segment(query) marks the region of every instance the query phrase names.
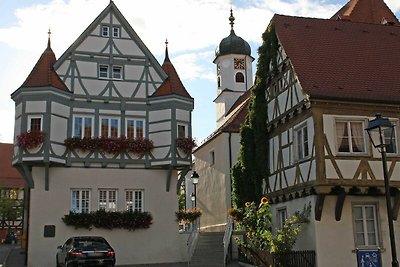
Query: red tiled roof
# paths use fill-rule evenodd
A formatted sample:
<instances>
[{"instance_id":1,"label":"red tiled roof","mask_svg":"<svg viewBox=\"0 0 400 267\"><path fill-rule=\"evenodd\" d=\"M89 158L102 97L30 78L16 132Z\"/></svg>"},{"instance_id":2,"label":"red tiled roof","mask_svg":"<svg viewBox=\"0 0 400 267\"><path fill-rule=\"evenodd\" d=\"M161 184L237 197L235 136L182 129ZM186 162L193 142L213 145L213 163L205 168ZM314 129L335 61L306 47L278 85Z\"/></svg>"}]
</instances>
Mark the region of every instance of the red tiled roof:
<instances>
[{"instance_id":1,"label":"red tiled roof","mask_svg":"<svg viewBox=\"0 0 400 267\"><path fill-rule=\"evenodd\" d=\"M382 24L383 21L396 24L399 24L399 21L393 13L384 2L383 0L350 0L347 4L340 9L331 19L347 20L353 22L371 23L378 24Z\"/></svg>"},{"instance_id":2,"label":"red tiled roof","mask_svg":"<svg viewBox=\"0 0 400 267\"><path fill-rule=\"evenodd\" d=\"M177 73L175 69L168 56L168 53L166 49L166 57L162 66L162 68L168 76L168 77L158 89L154 92L153 96L162 96L174 94L179 95L185 97L192 98L186 90Z\"/></svg>"},{"instance_id":3,"label":"red tiled roof","mask_svg":"<svg viewBox=\"0 0 400 267\"><path fill-rule=\"evenodd\" d=\"M12 165L13 148L13 144L10 144L0 143L0 170L1 168L0 177L0 188L23 188L25 184L24 180L20 174Z\"/></svg>"},{"instance_id":4,"label":"red tiled roof","mask_svg":"<svg viewBox=\"0 0 400 267\"><path fill-rule=\"evenodd\" d=\"M56 61L55 55L50 46L50 40L46 49L42 54L40 58L27 78L21 87L40 87L49 86L68 91L66 86L59 77L53 68L53 66Z\"/></svg>"},{"instance_id":5,"label":"red tiled roof","mask_svg":"<svg viewBox=\"0 0 400 267\"><path fill-rule=\"evenodd\" d=\"M400 84L397 72L400 67L400 27L374 24L354 23L346 21L305 18L276 15L272 18L277 36L293 66L303 90L313 98L329 98L347 100L372 101L395 103L400 103Z\"/></svg>"}]
</instances>

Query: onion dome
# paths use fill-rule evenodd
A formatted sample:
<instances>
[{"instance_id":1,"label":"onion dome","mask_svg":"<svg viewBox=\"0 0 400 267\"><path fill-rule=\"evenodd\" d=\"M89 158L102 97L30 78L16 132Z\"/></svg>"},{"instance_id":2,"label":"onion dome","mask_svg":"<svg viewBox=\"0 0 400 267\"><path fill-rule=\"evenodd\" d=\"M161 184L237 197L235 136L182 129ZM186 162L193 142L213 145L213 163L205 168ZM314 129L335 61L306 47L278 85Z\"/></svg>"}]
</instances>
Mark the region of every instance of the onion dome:
<instances>
[{"instance_id":1,"label":"onion dome","mask_svg":"<svg viewBox=\"0 0 400 267\"><path fill-rule=\"evenodd\" d=\"M229 36L223 39L222 40L217 48L215 53L216 57L224 55L233 54L251 55L251 49L249 44L243 39L235 34L233 27L235 18L233 17L232 8L230 11L231 13L229 19L231 27L231 31Z\"/></svg>"}]
</instances>

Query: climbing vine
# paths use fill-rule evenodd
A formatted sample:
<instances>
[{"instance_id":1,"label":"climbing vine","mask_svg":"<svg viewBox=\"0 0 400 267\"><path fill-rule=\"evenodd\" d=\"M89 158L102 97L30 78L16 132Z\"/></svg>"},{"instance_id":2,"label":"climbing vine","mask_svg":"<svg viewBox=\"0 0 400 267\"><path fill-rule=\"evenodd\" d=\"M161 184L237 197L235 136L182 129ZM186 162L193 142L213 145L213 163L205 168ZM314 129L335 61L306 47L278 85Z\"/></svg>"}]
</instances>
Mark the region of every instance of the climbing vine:
<instances>
[{"instance_id":1,"label":"climbing vine","mask_svg":"<svg viewBox=\"0 0 400 267\"><path fill-rule=\"evenodd\" d=\"M254 202L261 198L263 180L268 184L267 175L268 140L267 137L267 113L266 90L269 84L270 79L277 71L277 62L278 40L275 31L274 26L271 22L262 36L263 40L263 44L258 49L259 58L257 64L257 68L255 84L252 88L248 113L245 121L240 130L240 150L237 163L232 168L232 198L234 207L243 207L245 202Z\"/></svg>"}]
</instances>

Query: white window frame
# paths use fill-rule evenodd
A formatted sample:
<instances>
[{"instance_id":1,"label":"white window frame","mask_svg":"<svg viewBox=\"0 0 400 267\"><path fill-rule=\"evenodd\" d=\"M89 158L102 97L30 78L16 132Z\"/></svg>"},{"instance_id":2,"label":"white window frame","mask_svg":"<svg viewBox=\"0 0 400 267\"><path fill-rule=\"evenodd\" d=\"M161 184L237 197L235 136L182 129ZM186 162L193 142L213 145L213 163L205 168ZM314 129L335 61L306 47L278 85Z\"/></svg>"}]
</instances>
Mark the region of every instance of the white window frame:
<instances>
[{"instance_id":1,"label":"white window frame","mask_svg":"<svg viewBox=\"0 0 400 267\"><path fill-rule=\"evenodd\" d=\"M134 131L133 129L134 134L133 138L135 139L140 138L145 138L145 121L144 119L136 118L126 118L125 123L125 135L127 138L131 138L128 135L128 124L129 122L133 122L133 123ZM138 126L137 126L140 121L143 125L143 136L137 136L137 134Z\"/></svg>"},{"instance_id":2,"label":"white window frame","mask_svg":"<svg viewBox=\"0 0 400 267\"><path fill-rule=\"evenodd\" d=\"M113 80L122 80L123 78L123 67L119 65L113 65L111 69L112 71L112 76L111 76Z\"/></svg>"},{"instance_id":3,"label":"white window frame","mask_svg":"<svg viewBox=\"0 0 400 267\"><path fill-rule=\"evenodd\" d=\"M112 34L113 38L120 38L121 32L121 31L120 27L116 26L113 26L112 29Z\"/></svg>"},{"instance_id":4,"label":"white window frame","mask_svg":"<svg viewBox=\"0 0 400 267\"><path fill-rule=\"evenodd\" d=\"M73 129L72 136L75 137L83 138L86 137L93 137L94 135L94 118L93 116L79 115L74 115L73 120ZM90 119L91 121L91 136L85 136L85 121L86 119ZM78 118L82 119L82 124L79 126L81 127L80 131L81 131L79 136L75 134L76 132L76 121Z\"/></svg>"},{"instance_id":5,"label":"white window frame","mask_svg":"<svg viewBox=\"0 0 400 267\"><path fill-rule=\"evenodd\" d=\"M118 129L117 136L113 136L116 137L120 137L120 129L121 131L120 123L120 119L116 117L112 117L102 116L101 118L100 116L99 131L99 136L102 137L111 137L111 121L113 120L117 120L118 124ZM102 133L102 124L103 120L108 120L108 132L107 136L103 136Z\"/></svg>"},{"instance_id":6,"label":"white window frame","mask_svg":"<svg viewBox=\"0 0 400 267\"><path fill-rule=\"evenodd\" d=\"M87 189L71 189L71 208L70 210L77 213L89 213L91 210L91 190L86 188ZM78 199L74 199L74 192L78 192L79 194ZM87 193L87 197L83 198L83 191L86 195ZM87 207L83 207L83 203L86 201L85 206Z\"/></svg>"},{"instance_id":7,"label":"white window frame","mask_svg":"<svg viewBox=\"0 0 400 267\"><path fill-rule=\"evenodd\" d=\"M109 26L103 25L101 27L101 36L104 37L109 37L110 35L110 30Z\"/></svg>"},{"instance_id":8,"label":"white window frame","mask_svg":"<svg viewBox=\"0 0 400 267\"><path fill-rule=\"evenodd\" d=\"M29 115L28 118L28 131L31 131L32 129L32 120L35 119L40 119L40 130L38 131L42 131L43 129L43 116L39 115Z\"/></svg>"},{"instance_id":9,"label":"white window frame","mask_svg":"<svg viewBox=\"0 0 400 267\"><path fill-rule=\"evenodd\" d=\"M98 210L102 209L106 211L113 212L118 210L118 190L116 189L104 189L102 188L98 190ZM103 192L106 195L102 196Z\"/></svg>"},{"instance_id":10,"label":"white window frame","mask_svg":"<svg viewBox=\"0 0 400 267\"><path fill-rule=\"evenodd\" d=\"M373 248L380 246L380 235L379 220L378 203L352 203L352 214L353 220L352 218L354 233L354 241L356 248L375 247ZM370 239L366 231L367 228L366 208L373 208L373 220L374 232L371 233L374 234L376 243L374 244L370 243ZM355 208L361 208L362 214L362 218L357 220L361 222L362 227L362 231L358 232L355 214ZM362 234L364 239L364 244L359 244L357 236L358 234Z\"/></svg>"},{"instance_id":11,"label":"white window frame","mask_svg":"<svg viewBox=\"0 0 400 267\"><path fill-rule=\"evenodd\" d=\"M279 229L283 229L285 223L288 217L287 214L287 208L285 207L279 207L281 208L277 208L276 212L277 220L277 225Z\"/></svg>"},{"instance_id":12,"label":"white window frame","mask_svg":"<svg viewBox=\"0 0 400 267\"><path fill-rule=\"evenodd\" d=\"M177 126L177 136L178 138L185 137L183 138L188 137L188 125L183 123L178 123ZM179 136L179 129L180 127L184 127L184 136Z\"/></svg>"},{"instance_id":13,"label":"white window frame","mask_svg":"<svg viewBox=\"0 0 400 267\"><path fill-rule=\"evenodd\" d=\"M143 212L144 210L144 190L142 189L129 189L125 190L125 210L135 212L133 211L138 211Z\"/></svg>"},{"instance_id":14,"label":"white window frame","mask_svg":"<svg viewBox=\"0 0 400 267\"><path fill-rule=\"evenodd\" d=\"M105 64L99 64L99 70L98 77L101 79L108 79L109 77L109 65ZM107 71L102 71L102 68L105 68L106 70ZM105 74L107 75L104 75Z\"/></svg>"},{"instance_id":15,"label":"white window frame","mask_svg":"<svg viewBox=\"0 0 400 267\"><path fill-rule=\"evenodd\" d=\"M302 125L294 129L293 133L293 137L295 146L295 159L298 161L309 158L310 156L310 152L308 127L307 123Z\"/></svg>"},{"instance_id":16,"label":"white window frame","mask_svg":"<svg viewBox=\"0 0 400 267\"><path fill-rule=\"evenodd\" d=\"M363 119L337 119L336 118L334 127L335 133L336 151L338 154L365 155L367 154L366 143L367 142L364 128L365 130L366 121ZM361 123L361 127L359 130L362 136L363 143L362 146L363 151L354 151L353 145L352 139L353 141L352 134L351 123ZM338 123L345 123L347 130L347 135L349 151L339 151L340 147L338 132Z\"/></svg>"}]
</instances>

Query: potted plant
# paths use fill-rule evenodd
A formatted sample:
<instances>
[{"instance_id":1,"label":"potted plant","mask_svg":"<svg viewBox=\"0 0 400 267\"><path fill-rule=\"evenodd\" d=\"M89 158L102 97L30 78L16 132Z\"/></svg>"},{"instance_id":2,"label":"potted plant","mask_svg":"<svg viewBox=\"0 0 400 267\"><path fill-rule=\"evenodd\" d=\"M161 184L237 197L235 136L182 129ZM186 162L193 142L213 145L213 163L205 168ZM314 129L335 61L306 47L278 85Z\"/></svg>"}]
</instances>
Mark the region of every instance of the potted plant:
<instances>
[{"instance_id":1,"label":"potted plant","mask_svg":"<svg viewBox=\"0 0 400 267\"><path fill-rule=\"evenodd\" d=\"M180 210L175 213L177 218L177 221L183 221L187 223L190 223L194 221L201 216L202 213L201 213L200 209L194 208L186 210Z\"/></svg>"}]
</instances>

